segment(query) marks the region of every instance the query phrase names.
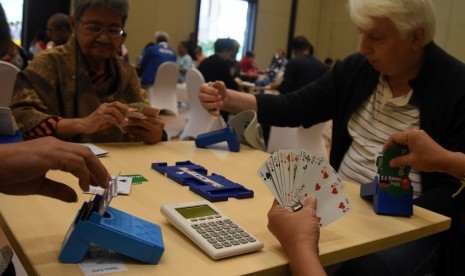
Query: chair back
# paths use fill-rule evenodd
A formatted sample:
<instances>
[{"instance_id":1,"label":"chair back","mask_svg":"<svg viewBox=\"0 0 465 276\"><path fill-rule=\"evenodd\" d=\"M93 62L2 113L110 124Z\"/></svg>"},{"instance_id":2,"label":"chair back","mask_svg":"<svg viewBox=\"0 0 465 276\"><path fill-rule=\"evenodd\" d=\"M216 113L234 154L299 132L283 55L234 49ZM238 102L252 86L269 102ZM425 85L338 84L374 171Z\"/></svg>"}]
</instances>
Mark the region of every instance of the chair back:
<instances>
[{"instance_id":1,"label":"chair back","mask_svg":"<svg viewBox=\"0 0 465 276\"><path fill-rule=\"evenodd\" d=\"M328 154L326 148L323 135L327 122L323 122L315 125L309 128L297 127L279 127L271 126L267 149L267 151L271 153L277 150L283 150L302 149L312 153L318 154L328 159Z\"/></svg>"},{"instance_id":2,"label":"chair back","mask_svg":"<svg viewBox=\"0 0 465 276\"><path fill-rule=\"evenodd\" d=\"M14 84L16 80L16 77L20 69L14 65L8 62L0 61L0 107L6 107L10 106L11 99L13 92Z\"/></svg>"},{"instance_id":3,"label":"chair back","mask_svg":"<svg viewBox=\"0 0 465 276\"><path fill-rule=\"evenodd\" d=\"M176 85L177 85L179 66L174 62L168 61L170 62L165 62L160 65L156 73L156 76L154 81L154 85L147 89L147 95L149 103L152 107L165 111L171 114L171 115L178 116Z\"/></svg>"},{"instance_id":4,"label":"chair back","mask_svg":"<svg viewBox=\"0 0 465 276\"><path fill-rule=\"evenodd\" d=\"M203 107L200 102L199 97L199 92L201 84L205 82L204 78L199 70L193 68L189 68L186 73L186 85L188 96L189 104L188 117L187 115L188 120L180 136L180 140L194 139L197 135L219 129L223 126L222 125L219 118L211 115Z\"/></svg>"}]
</instances>

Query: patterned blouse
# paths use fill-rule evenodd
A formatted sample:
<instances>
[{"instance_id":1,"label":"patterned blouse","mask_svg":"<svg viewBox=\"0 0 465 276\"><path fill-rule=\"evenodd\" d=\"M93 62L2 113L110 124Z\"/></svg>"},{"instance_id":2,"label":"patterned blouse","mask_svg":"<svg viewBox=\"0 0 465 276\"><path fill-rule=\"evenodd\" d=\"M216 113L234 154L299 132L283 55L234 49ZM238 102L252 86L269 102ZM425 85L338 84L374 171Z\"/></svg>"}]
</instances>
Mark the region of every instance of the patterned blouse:
<instances>
[{"instance_id":1,"label":"patterned blouse","mask_svg":"<svg viewBox=\"0 0 465 276\"><path fill-rule=\"evenodd\" d=\"M87 69L74 36L67 44L50 49L38 56L30 63L26 69L19 73L16 81L12 100L11 109L19 127L22 131L25 139L30 139L50 135L55 135L57 123L63 118L82 118L88 116L102 104L117 101L122 103L147 102L145 91L141 89L139 80L134 68L116 57L107 61L105 73L100 75L91 74ZM67 140L74 142L112 142L139 141L134 137L128 134L123 134L115 125L106 130L87 135L78 135Z\"/></svg>"}]
</instances>

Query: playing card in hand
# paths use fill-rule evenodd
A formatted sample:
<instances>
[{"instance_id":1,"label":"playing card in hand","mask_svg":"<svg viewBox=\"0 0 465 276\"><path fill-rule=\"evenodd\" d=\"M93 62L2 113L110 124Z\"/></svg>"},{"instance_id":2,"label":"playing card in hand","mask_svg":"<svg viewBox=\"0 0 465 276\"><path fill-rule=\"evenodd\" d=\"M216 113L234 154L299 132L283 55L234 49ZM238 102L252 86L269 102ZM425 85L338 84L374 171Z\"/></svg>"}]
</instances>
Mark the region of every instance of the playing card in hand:
<instances>
[{"instance_id":1,"label":"playing card in hand","mask_svg":"<svg viewBox=\"0 0 465 276\"><path fill-rule=\"evenodd\" d=\"M258 171L260 177L277 200L279 204L286 208L293 209L302 204L310 196L315 196L318 202L316 211L317 216L320 220L320 226L324 227L350 211L350 204L344 193L344 186L340 178L326 159L318 155L301 150L281 150L273 153L265 162Z\"/></svg>"}]
</instances>

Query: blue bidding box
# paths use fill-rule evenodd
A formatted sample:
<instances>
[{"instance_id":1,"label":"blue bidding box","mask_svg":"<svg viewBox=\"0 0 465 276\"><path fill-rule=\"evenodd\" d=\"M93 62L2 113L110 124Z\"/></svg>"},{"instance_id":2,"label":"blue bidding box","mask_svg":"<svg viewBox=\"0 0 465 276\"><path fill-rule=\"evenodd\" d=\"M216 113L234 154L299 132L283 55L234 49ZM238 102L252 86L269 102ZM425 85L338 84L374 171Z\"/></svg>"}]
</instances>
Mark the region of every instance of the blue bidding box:
<instances>
[{"instance_id":1,"label":"blue bidding box","mask_svg":"<svg viewBox=\"0 0 465 276\"><path fill-rule=\"evenodd\" d=\"M253 198L254 192L237 183L231 181L220 175L213 173L210 176L205 168L188 160L186 161L182 161L176 162L174 166L168 166L167 162L156 163L152 163L152 169L153 169L184 186L189 186L189 189L195 193L212 202L227 201L230 196L238 199Z\"/></svg>"},{"instance_id":2,"label":"blue bidding box","mask_svg":"<svg viewBox=\"0 0 465 276\"><path fill-rule=\"evenodd\" d=\"M59 256L59 260L66 263L77 263L82 261L91 245L95 245L112 250L121 254L146 263L154 264L158 263L164 251L164 246L162 237L161 228L157 225L113 208L109 207L103 215L98 212L98 208L101 204L102 196L96 195L94 200L90 201L84 203L68 231L63 243L63 247Z\"/></svg>"},{"instance_id":3,"label":"blue bidding box","mask_svg":"<svg viewBox=\"0 0 465 276\"><path fill-rule=\"evenodd\" d=\"M15 134L16 135L0 135L0 144L4 144L9 143L19 142L23 141L22 134L23 133L19 130L17 130Z\"/></svg>"},{"instance_id":4,"label":"blue bidding box","mask_svg":"<svg viewBox=\"0 0 465 276\"><path fill-rule=\"evenodd\" d=\"M413 213L413 190L410 178L401 178L386 176L382 176L378 175L373 182L361 185L360 196L363 198L373 200L373 209L375 213L379 214L411 217Z\"/></svg>"},{"instance_id":5,"label":"blue bidding box","mask_svg":"<svg viewBox=\"0 0 465 276\"><path fill-rule=\"evenodd\" d=\"M198 135L195 140L196 147L201 148L205 148L208 146L222 142L227 142L229 151L234 152L240 152L240 145L239 140L235 131L232 127L226 127L221 129L206 133Z\"/></svg>"}]
</instances>

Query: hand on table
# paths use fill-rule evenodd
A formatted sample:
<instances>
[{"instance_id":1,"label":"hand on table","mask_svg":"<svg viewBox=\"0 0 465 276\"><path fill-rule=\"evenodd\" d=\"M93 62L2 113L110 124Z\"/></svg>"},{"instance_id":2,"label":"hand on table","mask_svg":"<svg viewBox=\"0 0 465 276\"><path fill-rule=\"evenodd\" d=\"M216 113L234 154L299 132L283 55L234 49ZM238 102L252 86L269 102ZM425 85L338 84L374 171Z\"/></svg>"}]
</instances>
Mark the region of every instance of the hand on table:
<instances>
[{"instance_id":1,"label":"hand on table","mask_svg":"<svg viewBox=\"0 0 465 276\"><path fill-rule=\"evenodd\" d=\"M46 173L50 170L59 170L71 173L79 179L79 186L84 191L88 191L90 185L107 188L111 180L110 176L105 168L98 158L86 147L82 145L65 142L49 136L49 137L40 138L25 142L21 142L10 144L0 145L0 150L2 157L0 164L1 171L0 174L2 181L0 184L0 192L12 195L32 195L36 194L54 198L67 202L73 202L77 201L77 195L74 189L62 183L51 180L46 177Z\"/></svg>"}]
</instances>

